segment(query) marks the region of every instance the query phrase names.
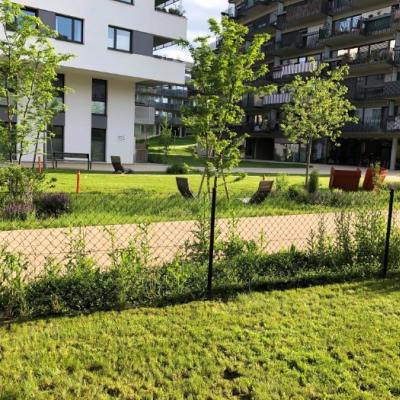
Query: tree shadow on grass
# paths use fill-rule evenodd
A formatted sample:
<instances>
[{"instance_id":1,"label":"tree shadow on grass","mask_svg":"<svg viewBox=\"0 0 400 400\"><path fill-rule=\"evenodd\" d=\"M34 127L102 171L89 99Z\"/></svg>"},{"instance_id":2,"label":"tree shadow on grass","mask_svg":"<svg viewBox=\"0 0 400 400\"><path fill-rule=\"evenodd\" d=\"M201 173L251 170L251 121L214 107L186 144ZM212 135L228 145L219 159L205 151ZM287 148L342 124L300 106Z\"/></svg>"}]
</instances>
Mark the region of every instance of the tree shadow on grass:
<instances>
[{"instance_id":1,"label":"tree shadow on grass","mask_svg":"<svg viewBox=\"0 0 400 400\"><path fill-rule=\"evenodd\" d=\"M199 292L194 292L185 295L167 298L155 301L151 304L146 303L135 306L129 306L117 309L94 309L90 311L82 312L73 312L64 314L21 318L13 320L5 320L0 318L0 328L12 329L12 326L34 321L48 321L66 317L71 318L89 315L99 312L105 312L109 311L120 312L137 309L163 308L171 306L188 304L197 301L205 301L209 302L216 301L228 302L233 301L240 295L247 294L254 292L261 293L266 293L272 291L285 291L293 289L299 289L345 283L351 284L351 289L356 291L361 295L369 296L371 291L377 294L389 294L395 292L400 291L400 272L394 272L384 279L380 278L376 273L367 274L362 277L356 273L330 274L320 275L312 277L307 276L303 277L294 277L289 280L276 280L268 282L256 283L251 286L237 285L223 286L215 287L211 295L203 291Z\"/></svg>"}]
</instances>

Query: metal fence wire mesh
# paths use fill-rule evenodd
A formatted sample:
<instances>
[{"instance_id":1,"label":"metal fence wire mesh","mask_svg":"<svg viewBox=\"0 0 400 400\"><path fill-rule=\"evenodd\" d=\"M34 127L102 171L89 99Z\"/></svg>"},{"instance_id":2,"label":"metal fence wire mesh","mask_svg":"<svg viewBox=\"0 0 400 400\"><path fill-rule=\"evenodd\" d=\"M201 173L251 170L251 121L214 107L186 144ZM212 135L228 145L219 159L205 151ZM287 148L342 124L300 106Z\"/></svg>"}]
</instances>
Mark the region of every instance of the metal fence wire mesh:
<instances>
[{"instance_id":1,"label":"metal fence wire mesh","mask_svg":"<svg viewBox=\"0 0 400 400\"><path fill-rule=\"evenodd\" d=\"M150 268L177 261L194 262L208 266L210 259L210 237L215 241L212 261L218 263L224 261L227 271L236 258L245 255L270 256L295 253L299 257L307 255L309 264L318 264L326 270L338 268L339 264L349 266L357 265L362 276L364 265L373 265L376 270L383 267L385 256L388 261L388 272L399 268L399 240L400 224L399 193L393 191L394 201L391 229L388 233L388 220L391 193L388 189L377 192L346 193L337 191L309 194L301 190L274 191L258 204L251 204L240 194L231 193L228 199L223 189L219 188L215 204L215 234L211 235L213 199L207 194L188 200L177 194L169 195L137 190L109 193L83 193L70 195L70 207L66 212L56 216L40 215L34 210L26 215L7 216L4 212L6 194L1 195L3 214L0 224L0 238L3 261L6 253L17 254L25 259L27 267L24 274L26 280L33 280L42 275L50 262L59 265L61 270L77 255L88 257L102 270L108 270L127 249L134 253ZM287 273L300 267L286 265ZM266 258L264 270L268 273L268 262L274 262Z\"/></svg>"}]
</instances>

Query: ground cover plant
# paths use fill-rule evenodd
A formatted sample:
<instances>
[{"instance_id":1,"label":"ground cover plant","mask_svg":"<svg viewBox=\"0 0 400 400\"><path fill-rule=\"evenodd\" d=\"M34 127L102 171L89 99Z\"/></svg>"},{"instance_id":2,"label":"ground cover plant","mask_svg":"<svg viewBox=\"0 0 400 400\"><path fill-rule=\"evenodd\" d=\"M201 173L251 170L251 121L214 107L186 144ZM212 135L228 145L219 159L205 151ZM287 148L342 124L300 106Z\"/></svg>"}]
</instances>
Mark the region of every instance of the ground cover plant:
<instances>
[{"instance_id":1,"label":"ground cover plant","mask_svg":"<svg viewBox=\"0 0 400 400\"><path fill-rule=\"evenodd\" d=\"M400 360L398 352L400 281L396 279L339 284L263 293L242 294L232 298L205 302L196 302L159 308L141 308L119 312L103 312L95 314L34 321L0 326L0 399L112 399L182 398L217 399L371 399L396 399L400 394Z\"/></svg>"}]
</instances>

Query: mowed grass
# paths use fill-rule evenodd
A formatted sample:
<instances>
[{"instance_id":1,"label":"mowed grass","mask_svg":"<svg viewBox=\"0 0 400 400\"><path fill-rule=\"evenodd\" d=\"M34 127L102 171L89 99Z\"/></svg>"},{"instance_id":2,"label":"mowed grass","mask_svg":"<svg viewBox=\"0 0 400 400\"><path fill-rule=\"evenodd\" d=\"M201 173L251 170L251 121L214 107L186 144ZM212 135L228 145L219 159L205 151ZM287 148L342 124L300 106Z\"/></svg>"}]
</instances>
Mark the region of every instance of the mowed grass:
<instances>
[{"instance_id":1,"label":"mowed grass","mask_svg":"<svg viewBox=\"0 0 400 400\"><path fill-rule=\"evenodd\" d=\"M139 174L127 175L107 173L87 172L81 171L81 192L94 192L105 193L136 190L140 190L167 195L172 195L177 193L176 180L176 176L164 174ZM48 174L48 178L56 178L57 182L53 191L75 192L76 188L76 173L73 171L55 171L49 170ZM248 194L256 191L262 175L247 175L244 179L234 183L235 177L229 178L229 189L234 193L239 193ZM186 175L193 190L197 191L201 181L201 174ZM298 175L290 176L287 178L290 184L300 184L304 183L304 176ZM327 188L329 183L329 177L321 177L320 180L322 188ZM276 179L276 175L266 175L265 179ZM220 187L221 193L224 188Z\"/></svg>"},{"instance_id":2,"label":"mowed grass","mask_svg":"<svg viewBox=\"0 0 400 400\"><path fill-rule=\"evenodd\" d=\"M140 175L142 174L124 175L108 173L101 173L81 172L81 193L76 195L76 174L71 171L52 171L47 174L49 179L54 178L58 179L52 191L70 193L72 201L72 211L57 218L39 219L32 217L25 221L13 220L0 220L0 230L57 227L126 224L131 223L148 223L162 221L195 220L205 205L201 200L185 200L178 192L176 185L176 176L161 174ZM240 199L250 197L257 189L262 176L248 176L244 179L234 183L234 178L229 178L229 189L232 197L231 201L226 200L223 185L219 186L218 205L218 217L232 217L234 213L238 216L244 217L291 214L309 212L313 212L312 207L285 199L274 197L269 198L262 205L244 205ZM187 176L192 190L196 195L201 181L201 174ZM301 184L305 178L301 176L289 176L290 184ZM328 186L328 178L320 178L324 187ZM273 176L265 179L275 179Z\"/></svg>"},{"instance_id":3,"label":"mowed grass","mask_svg":"<svg viewBox=\"0 0 400 400\"><path fill-rule=\"evenodd\" d=\"M196 148L196 143L194 137L188 136L189 137L177 138L173 138L173 141L169 149L169 154L163 161L169 165L183 163L185 163L193 167L204 166L204 163L193 155ZM301 163L283 162L279 163L266 161L258 162L247 160L242 160L239 167L248 168L305 168L305 164ZM149 152L150 154L161 155L164 153L164 148L160 137L155 137L148 140Z\"/></svg>"},{"instance_id":4,"label":"mowed grass","mask_svg":"<svg viewBox=\"0 0 400 400\"><path fill-rule=\"evenodd\" d=\"M101 312L93 315L51 319L0 326L0 399L246 399L311 399L316 400L395 399L400 397L400 347L398 334L400 330L400 282L397 278L390 280L343 284L265 293L242 294L228 301L197 302L160 308L142 308L118 312Z\"/></svg>"}]
</instances>

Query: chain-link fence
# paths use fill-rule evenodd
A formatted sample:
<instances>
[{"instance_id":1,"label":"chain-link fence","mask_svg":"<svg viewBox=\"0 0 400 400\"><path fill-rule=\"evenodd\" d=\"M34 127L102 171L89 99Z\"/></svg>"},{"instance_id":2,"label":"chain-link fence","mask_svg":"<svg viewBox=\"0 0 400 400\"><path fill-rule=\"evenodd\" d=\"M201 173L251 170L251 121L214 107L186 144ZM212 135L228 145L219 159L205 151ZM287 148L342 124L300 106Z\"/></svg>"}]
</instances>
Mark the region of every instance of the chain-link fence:
<instances>
[{"instance_id":1,"label":"chain-link fence","mask_svg":"<svg viewBox=\"0 0 400 400\"><path fill-rule=\"evenodd\" d=\"M151 275L158 271L154 297L174 297L174 284L180 287L179 294L210 290L214 288L263 285L278 282L334 279L338 277L362 277L388 273L400 267L400 216L398 193L388 189L377 192L348 193L329 190L311 194L299 188L279 188L258 198L258 194L225 192L224 187L219 185L218 190L198 196L149 192L134 190L110 193L46 194L35 200L31 209L7 202L7 193L1 196L2 219L0 223L1 265L0 287L6 288L15 283L15 277L20 273L19 280L28 286L56 276L59 281L82 267L100 274L135 265L135 276L130 276L131 281L137 279L146 280L146 274ZM162 279L169 280L161 287L157 286ZM136 271L140 264L141 275Z\"/></svg>"}]
</instances>

